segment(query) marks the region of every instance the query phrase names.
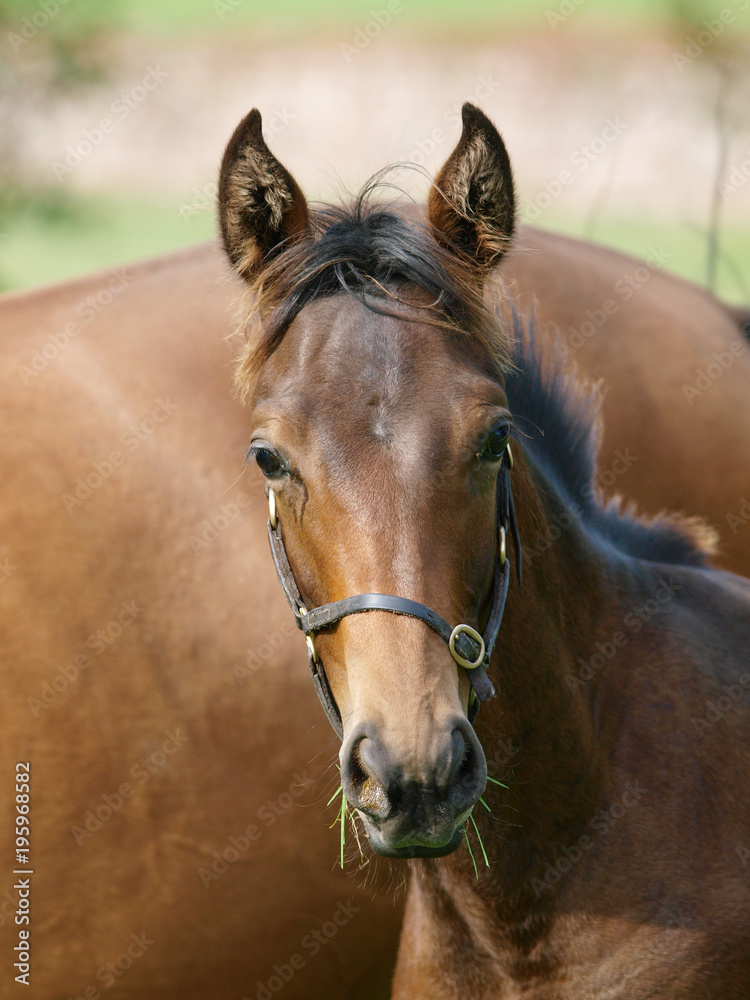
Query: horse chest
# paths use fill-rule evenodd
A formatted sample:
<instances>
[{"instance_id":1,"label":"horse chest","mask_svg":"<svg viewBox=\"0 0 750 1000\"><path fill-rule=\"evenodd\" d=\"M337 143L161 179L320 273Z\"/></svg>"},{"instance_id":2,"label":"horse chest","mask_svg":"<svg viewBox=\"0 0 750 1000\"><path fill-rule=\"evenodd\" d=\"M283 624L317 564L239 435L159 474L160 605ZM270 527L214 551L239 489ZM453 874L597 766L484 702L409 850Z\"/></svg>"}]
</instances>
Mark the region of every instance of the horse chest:
<instances>
[{"instance_id":1,"label":"horse chest","mask_svg":"<svg viewBox=\"0 0 750 1000\"><path fill-rule=\"evenodd\" d=\"M525 957L500 949L490 955L485 947L472 953L464 949L424 952L416 935L409 934L402 942L391 1000L587 1000L745 1000L746 967L736 950L730 967L720 958L721 942L711 942L701 930L672 922L669 926L627 925L618 921L595 928L578 928L575 933L566 934L567 942L544 945Z\"/></svg>"}]
</instances>

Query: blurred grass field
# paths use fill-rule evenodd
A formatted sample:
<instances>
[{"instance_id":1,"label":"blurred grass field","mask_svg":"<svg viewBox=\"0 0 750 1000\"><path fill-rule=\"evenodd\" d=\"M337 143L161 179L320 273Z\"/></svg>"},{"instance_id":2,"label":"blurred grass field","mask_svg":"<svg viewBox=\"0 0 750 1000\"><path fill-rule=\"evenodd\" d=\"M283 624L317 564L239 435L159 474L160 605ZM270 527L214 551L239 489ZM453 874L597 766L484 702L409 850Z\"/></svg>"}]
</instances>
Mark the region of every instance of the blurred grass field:
<instances>
[{"instance_id":1,"label":"blurred grass field","mask_svg":"<svg viewBox=\"0 0 750 1000\"><path fill-rule=\"evenodd\" d=\"M186 217L179 212L180 205L160 199L123 199L96 197L82 199L67 206L33 205L14 219L13 253L4 257L0 243L0 277L7 290L64 280L97 269L169 252L213 237L217 231L214 211L207 208ZM651 247L663 247L670 255L667 269L704 286L707 282L708 256L706 233L684 226L668 226L664 222L603 216L591 232L580 219L557 213L544 218L544 228L589 239L645 259ZM746 227L722 227L716 289L723 298L739 303L750 303L750 233Z\"/></svg>"},{"instance_id":2,"label":"blurred grass field","mask_svg":"<svg viewBox=\"0 0 750 1000\"><path fill-rule=\"evenodd\" d=\"M66 91L81 100L107 76L113 41L125 39L128 49L137 50L141 39L152 46L189 38L190 44L218 46L245 37L255 46L267 44L270 51L287 41L304 46L306 39L348 39L379 10L387 8L388 0L350 3L345 0L278 0L274 4L235 0L69 0L29 44L24 43L6 66L0 65L0 81L11 102L14 65L25 88L36 71L41 81L39 99ZM217 229L210 199L198 210L185 212L186 192L170 193L169 177L160 177L157 160L152 190L136 182L104 190L28 181L22 167L0 182L0 291L64 280L90 270L163 253L212 237ZM463 46L480 45L487 37L515 38L520 52L528 40L541 36L563 43L575 31L596 45L596 38L669 36L682 46L685 38L732 5L739 11L744 0L465 0L400 0L394 38L400 45L454 42ZM592 239L643 258L652 246L665 246L670 254L670 270L705 285L709 269L707 225L640 210L624 211L621 204L605 205L592 222L589 212L567 204L552 207L539 222L543 227ZM721 215L715 291L731 301L750 302L750 229L745 218L725 211ZM8 50L9 38L42 9L36 0L0 0L0 43ZM567 23L559 30L549 22L562 11ZM294 66L279 66L279 73L294 73ZM750 35L750 22L741 27Z\"/></svg>"},{"instance_id":3,"label":"blurred grass field","mask_svg":"<svg viewBox=\"0 0 750 1000\"><path fill-rule=\"evenodd\" d=\"M189 33L220 29L230 17L233 28L242 25L265 26L284 38L299 31L329 30L332 25L349 24L355 26L369 19L375 10L387 8L387 0L206 0L89 0L62 0L74 14L55 30L60 37L86 34L91 29L107 28L149 35L161 33ZM420 32L433 30L454 37L456 32L482 32L494 27L527 29L539 24L549 11L558 11L562 0L401 0L394 8L405 25L414 25ZM727 5L727 0L567 0L562 10L585 10L587 16L617 28L626 25L648 31L663 25L698 26L703 18L716 17ZM40 8L36 0L1 0L6 22L18 22Z\"/></svg>"}]
</instances>

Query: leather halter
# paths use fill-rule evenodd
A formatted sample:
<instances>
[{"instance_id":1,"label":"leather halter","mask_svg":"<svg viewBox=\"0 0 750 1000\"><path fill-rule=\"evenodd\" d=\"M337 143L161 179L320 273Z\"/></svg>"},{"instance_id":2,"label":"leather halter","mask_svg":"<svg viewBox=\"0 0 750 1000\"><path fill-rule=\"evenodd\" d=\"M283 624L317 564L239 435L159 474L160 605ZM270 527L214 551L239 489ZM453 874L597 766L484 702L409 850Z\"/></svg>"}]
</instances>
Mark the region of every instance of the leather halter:
<instances>
[{"instance_id":1,"label":"leather halter","mask_svg":"<svg viewBox=\"0 0 750 1000\"><path fill-rule=\"evenodd\" d=\"M499 543L494 571L489 616L482 635L468 624L451 625L431 608L407 598L375 593L366 593L325 604L307 611L289 563L282 536L272 488L267 483L266 490L269 501L268 537L279 580L294 615L297 626L306 636L309 665L315 689L328 718L339 738L343 740L343 727L340 714L314 643L314 634L336 623L348 615L374 610L386 611L419 619L436 631L448 643L451 654L458 665L466 670L472 687L468 716L473 724L480 704L494 696L494 688L486 673L502 620L510 581L510 563L506 556L506 537L509 529L513 534L517 579L521 582L522 553L510 480L510 472L513 466L512 452L508 444L497 478L496 502Z\"/></svg>"}]
</instances>

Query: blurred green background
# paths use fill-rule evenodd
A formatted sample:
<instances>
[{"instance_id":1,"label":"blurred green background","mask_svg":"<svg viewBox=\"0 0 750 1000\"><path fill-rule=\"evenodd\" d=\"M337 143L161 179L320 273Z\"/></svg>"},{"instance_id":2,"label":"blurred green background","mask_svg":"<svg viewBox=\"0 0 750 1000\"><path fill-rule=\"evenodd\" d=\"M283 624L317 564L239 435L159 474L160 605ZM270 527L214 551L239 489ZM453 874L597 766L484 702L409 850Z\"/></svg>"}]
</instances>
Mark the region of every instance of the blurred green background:
<instances>
[{"instance_id":1,"label":"blurred green background","mask_svg":"<svg viewBox=\"0 0 750 1000\"><path fill-rule=\"evenodd\" d=\"M695 136L689 156L677 135L661 169L641 178L638 190L628 188L654 135L644 127L641 141L621 153L616 169L588 187L588 177L576 178L576 197L554 199L538 221L543 227L580 235L644 256L650 246L668 245L671 269L735 301L750 301L750 184L722 199L714 194L750 146L747 117L733 109L749 105L746 74L736 66L747 60L750 17L748 0L405 0L394 0L392 25L347 60L346 51L387 2L277 0L273 4L234 0L0 0L0 157L0 291L61 280L98 268L176 249L214 235L213 174L207 165L176 180L167 155L196 126L190 111L200 89L202 122L211 118L206 69L191 92L190 66L215 65L216 108L225 114L231 69L245 45L248 74L261 64L266 78L276 70L287 86L309 50L320 54L318 63L305 66L299 89L320 87L336 113L350 75L371 95L381 61L383 86L393 64L414 58L435 73L442 67L482 65L491 39L503 47L499 61L516 62L519 93L537 65L562 67L560 86L570 88L572 118L601 96L615 73L628 80L606 106L617 111L620 93L644 116L650 99L666 101L662 129L670 129L669 108L695 107ZM116 95L153 59L177 60L181 73L173 72L170 92L157 117L134 112L119 164L114 141L81 170L58 176L49 168L75 140L98 123ZM503 126L514 159L523 208L566 163L554 139L517 155ZM197 151L216 166L232 124L193 136ZM659 212L638 193L659 183L675 203ZM392 160L394 147L377 133L368 152L375 166ZM693 38L700 57L696 73L683 72L674 54L686 52ZM397 99L390 99L383 135L402 136ZM320 65L338 60L341 75L323 85L316 82ZM431 112L431 93L427 85L416 106ZM251 77L239 109L255 104ZM299 164L312 142L301 135L296 157ZM727 108L716 102L713 81L725 92ZM138 161L141 128L149 167ZM553 71L545 84L559 103ZM672 189L678 181L687 185L681 202ZM307 127L314 130L314 110L306 110ZM696 182L691 155L704 173ZM632 93L641 85L644 94L634 106ZM649 85L638 82L639 60ZM451 151L447 138L436 163ZM553 114L556 120L566 115L564 102ZM339 131L351 130L350 120L342 117ZM292 143L288 129L277 143ZM543 121L545 100L536 98ZM506 107L516 96L503 93ZM468 79L463 67L455 79ZM336 118L327 125L335 136Z\"/></svg>"}]
</instances>

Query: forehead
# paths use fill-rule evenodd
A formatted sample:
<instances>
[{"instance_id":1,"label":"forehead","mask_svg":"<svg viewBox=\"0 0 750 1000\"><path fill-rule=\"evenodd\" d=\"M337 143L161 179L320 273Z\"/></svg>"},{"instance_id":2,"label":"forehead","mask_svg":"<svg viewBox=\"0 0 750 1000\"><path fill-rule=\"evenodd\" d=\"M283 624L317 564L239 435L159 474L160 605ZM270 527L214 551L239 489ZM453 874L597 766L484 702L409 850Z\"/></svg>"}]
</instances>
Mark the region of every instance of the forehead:
<instances>
[{"instance_id":1,"label":"forehead","mask_svg":"<svg viewBox=\"0 0 750 1000\"><path fill-rule=\"evenodd\" d=\"M267 412L303 416L312 421L331 407L346 406L348 415L373 405L388 409L394 415L442 407L502 406L506 402L500 378L485 347L476 338L441 327L426 310L403 309L385 299L374 301L372 309L344 292L309 304L293 321L276 351L262 367L252 403L257 416ZM403 315L385 315L375 310L396 306Z\"/></svg>"}]
</instances>

